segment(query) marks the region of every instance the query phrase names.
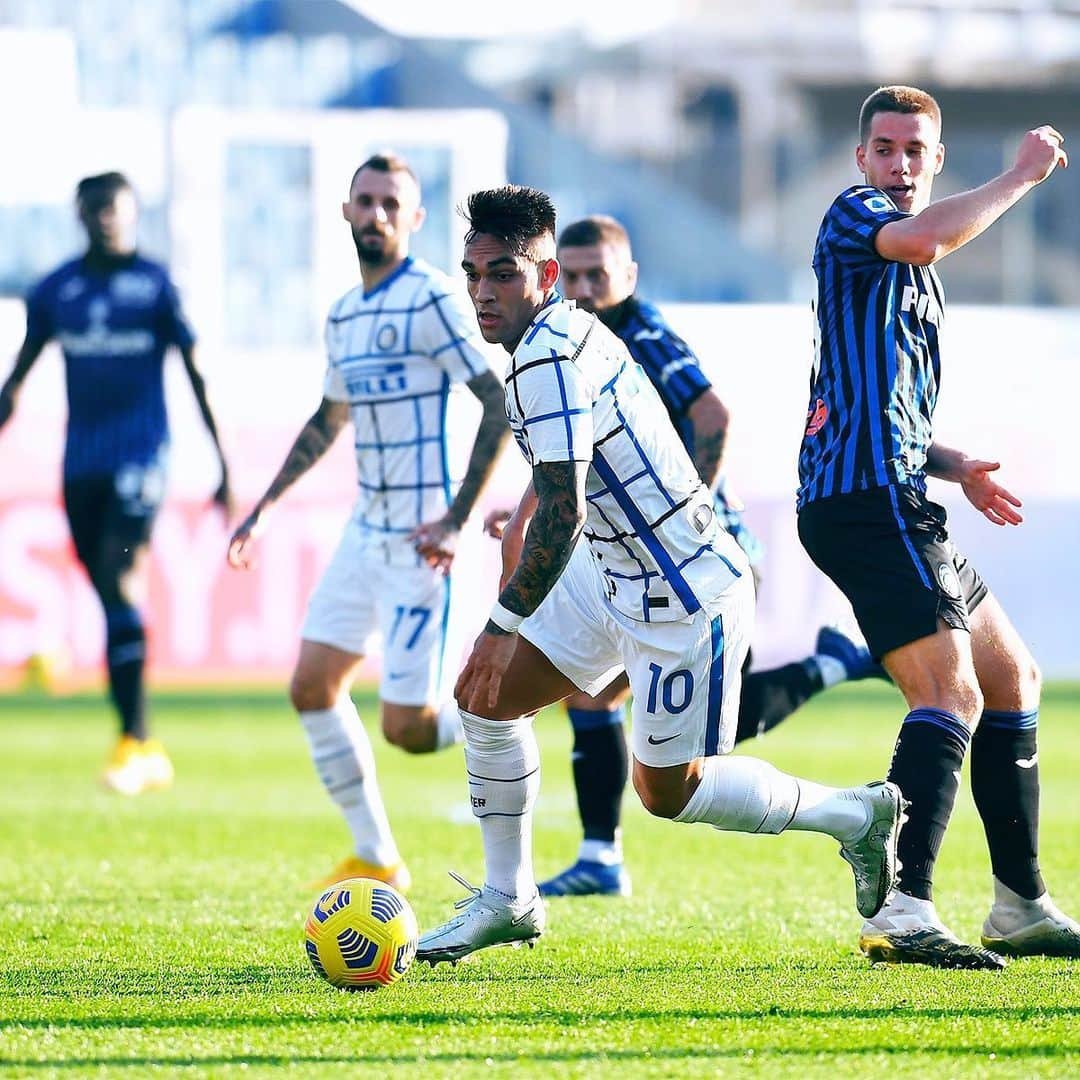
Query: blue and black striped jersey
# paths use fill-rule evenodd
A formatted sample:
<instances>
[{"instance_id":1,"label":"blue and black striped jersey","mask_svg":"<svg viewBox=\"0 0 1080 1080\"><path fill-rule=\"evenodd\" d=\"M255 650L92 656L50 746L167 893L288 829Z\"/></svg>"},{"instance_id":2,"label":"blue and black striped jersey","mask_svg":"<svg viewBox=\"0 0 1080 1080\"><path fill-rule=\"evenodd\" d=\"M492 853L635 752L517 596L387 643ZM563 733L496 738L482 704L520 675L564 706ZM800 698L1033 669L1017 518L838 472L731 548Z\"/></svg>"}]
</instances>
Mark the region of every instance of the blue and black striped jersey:
<instances>
[{"instance_id":1,"label":"blue and black striped jersey","mask_svg":"<svg viewBox=\"0 0 1080 1080\"><path fill-rule=\"evenodd\" d=\"M694 353L672 329L655 306L632 296L625 301L611 329L625 344L634 360L642 367L659 394L681 439L692 457L694 453L693 428L688 416L690 407L711 385Z\"/></svg>"},{"instance_id":2,"label":"blue and black striped jersey","mask_svg":"<svg viewBox=\"0 0 1080 1080\"><path fill-rule=\"evenodd\" d=\"M164 266L135 254L107 270L92 268L82 257L66 263L44 279L27 297L27 340L39 347L56 337L64 355L69 413L64 460L64 477L114 472L127 465L146 465L159 459L169 440L162 361L169 345L190 346L195 339L183 314L175 288Z\"/></svg>"},{"instance_id":3,"label":"blue and black striped jersey","mask_svg":"<svg viewBox=\"0 0 1080 1080\"><path fill-rule=\"evenodd\" d=\"M820 498L889 485L909 485L925 489L925 458L932 440L932 419L940 383L939 328L943 317L944 293L935 269L889 261L876 252L875 239L883 225L908 217L879 189L856 185L840 194L824 217L816 242L813 265L817 280L815 360L811 380L807 423L799 459L798 507Z\"/></svg>"}]
</instances>

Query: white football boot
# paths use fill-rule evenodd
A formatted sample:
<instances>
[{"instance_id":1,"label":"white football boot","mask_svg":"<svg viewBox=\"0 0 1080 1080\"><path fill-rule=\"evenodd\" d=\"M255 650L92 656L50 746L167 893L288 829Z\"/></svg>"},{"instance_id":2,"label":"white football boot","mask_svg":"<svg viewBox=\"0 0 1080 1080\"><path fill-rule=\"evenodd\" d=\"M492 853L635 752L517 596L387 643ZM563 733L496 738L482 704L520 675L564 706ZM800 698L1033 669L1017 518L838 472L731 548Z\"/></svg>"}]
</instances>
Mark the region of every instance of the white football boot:
<instances>
[{"instance_id":1,"label":"white football boot","mask_svg":"<svg viewBox=\"0 0 1080 1080\"><path fill-rule=\"evenodd\" d=\"M864 833L856 840L842 846L839 853L850 865L855 876L857 910L865 917L873 916L879 911L894 886L897 868L896 847L903 816L904 801L897 786L887 781L879 781L852 790L867 809L868 823Z\"/></svg>"},{"instance_id":2,"label":"white football boot","mask_svg":"<svg viewBox=\"0 0 1080 1080\"><path fill-rule=\"evenodd\" d=\"M981 940L984 947L1009 956L1044 956L1070 958L1080 958L1080 925L1057 907L1046 892L1034 900L1025 899L994 878L995 898L993 906L982 928Z\"/></svg>"},{"instance_id":3,"label":"white football boot","mask_svg":"<svg viewBox=\"0 0 1080 1080\"><path fill-rule=\"evenodd\" d=\"M517 947L524 943L532 947L545 928L546 915L543 901L538 893L524 903L512 901L487 887L477 889L451 870L450 875L471 894L454 904L461 914L420 936L416 959L434 965L442 961L455 962L481 949L502 945Z\"/></svg>"}]
</instances>

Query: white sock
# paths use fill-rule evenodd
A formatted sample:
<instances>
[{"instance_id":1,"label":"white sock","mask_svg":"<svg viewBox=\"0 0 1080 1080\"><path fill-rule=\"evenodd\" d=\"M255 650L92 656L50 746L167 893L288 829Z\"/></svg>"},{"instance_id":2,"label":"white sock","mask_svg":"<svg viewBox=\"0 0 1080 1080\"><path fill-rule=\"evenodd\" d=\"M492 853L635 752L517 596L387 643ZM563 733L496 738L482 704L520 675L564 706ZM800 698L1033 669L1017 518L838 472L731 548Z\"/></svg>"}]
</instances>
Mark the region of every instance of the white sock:
<instances>
[{"instance_id":1,"label":"white sock","mask_svg":"<svg viewBox=\"0 0 1080 1080\"><path fill-rule=\"evenodd\" d=\"M720 830L752 833L779 833L790 825L799 800L799 782L775 768L770 764L750 756L706 757L700 783L690 800L675 820L681 822L705 822Z\"/></svg>"},{"instance_id":2,"label":"white sock","mask_svg":"<svg viewBox=\"0 0 1080 1080\"><path fill-rule=\"evenodd\" d=\"M614 842L587 838L582 840L578 854L578 859L586 861L599 863L606 866L617 865L623 863L623 854L621 840L621 828L616 833Z\"/></svg>"},{"instance_id":3,"label":"white sock","mask_svg":"<svg viewBox=\"0 0 1080 1080\"><path fill-rule=\"evenodd\" d=\"M859 839L867 830L869 813L866 806L851 789L840 789L824 786L808 780L798 779L799 797L797 807L789 827L794 830L819 832L827 834L846 844Z\"/></svg>"},{"instance_id":4,"label":"white sock","mask_svg":"<svg viewBox=\"0 0 1080 1080\"><path fill-rule=\"evenodd\" d=\"M540 758L531 716L508 721L488 720L461 710L465 742L465 756L472 809L480 823L485 854L486 886L512 899L527 900L536 894L532 859L532 813L540 784Z\"/></svg>"},{"instance_id":5,"label":"white sock","mask_svg":"<svg viewBox=\"0 0 1080 1080\"><path fill-rule=\"evenodd\" d=\"M460 711L455 701L451 699L442 705L437 715L436 751L464 742L464 735Z\"/></svg>"},{"instance_id":6,"label":"white sock","mask_svg":"<svg viewBox=\"0 0 1080 1080\"><path fill-rule=\"evenodd\" d=\"M996 928L1008 934L1046 918L1059 919L1067 918L1054 903L1046 890L1036 899L1027 899L1014 891L995 877L994 882L994 901L991 912L991 917Z\"/></svg>"},{"instance_id":7,"label":"white sock","mask_svg":"<svg viewBox=\"0 0 1080 1080\"><path fill-rule=\"evenodd\" d=\"M822 681L825 690L847 680L848 676L847 668L840 660L834 657L822 654L816 654L812 658L817 665Z\"/></svg>"},{"instance_id":8,"label":"white sock","mask_svg":"<svg viewBox=\"0 0 1080 1080\"><path fill-rule=\"evenodd\" d=\"M394 841L376 778L375 763L370 741L351 699L346 693L331 709L304 711L299 714L307 736L313 762L327 792L341 811L352 833L355 851L358 857L377 866L394 866L402 860Z\"/></svg>"}]
</instances>

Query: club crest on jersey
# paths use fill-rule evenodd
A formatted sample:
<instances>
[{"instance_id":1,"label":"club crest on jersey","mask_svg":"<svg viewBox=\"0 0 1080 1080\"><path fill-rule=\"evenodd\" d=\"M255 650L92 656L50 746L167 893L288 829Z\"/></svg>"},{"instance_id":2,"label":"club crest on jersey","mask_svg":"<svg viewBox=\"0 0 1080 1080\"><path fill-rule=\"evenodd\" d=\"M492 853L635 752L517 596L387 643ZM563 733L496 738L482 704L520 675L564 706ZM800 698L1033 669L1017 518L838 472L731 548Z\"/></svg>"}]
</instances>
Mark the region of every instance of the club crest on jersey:
<instances>
[{"instance_id":1,"label":"club crest on jersey","mask_svg":"<svg viewBox=\"0 0 1080 1080\"><path fill-rule=\"evenodd\" d=\"M157 298L159 290L159 282L151 275L129 271L115 274L110 281L110 294L116 301L134 306L151 306Z\"/></svg>"},{"instance_id":2,"label":"club crest on jersey","mask_svg":"<svg viewBox=\"0 0 1080 1080\"><path fill-rule=\"evenodd\" d=\"M935 299L926 293L921 293L915 286L907 285L902 288L900 307L901 313L915 312L917 318L927 321L936 326L940 326L941 316L941 310Z\"/></svg>"},{"instance_id":3,"label":"club crest on jersey","mask_svg":"<svg viewBox=\"0 0 1080 1080\"><path fill-rule=\"evenodd\" d=\"M390 351L397 345L398 339L398 331L396 326L392 323L388 323L379 328L376 337L376 346L381 351Z\"/></svg>"},{"instance_id":4,"label":"club crest on jersey","mask_svg":"<svg viewBox=\"0 0 1080 1080\"><path fill-rule=\"evenodd\" d=\"M824 426L828 418L829 411L827 406L823 399L818 398L811 409L808 410L807 419L806 436L811 437L819 433Z\"/></svg>"}]
</instances>

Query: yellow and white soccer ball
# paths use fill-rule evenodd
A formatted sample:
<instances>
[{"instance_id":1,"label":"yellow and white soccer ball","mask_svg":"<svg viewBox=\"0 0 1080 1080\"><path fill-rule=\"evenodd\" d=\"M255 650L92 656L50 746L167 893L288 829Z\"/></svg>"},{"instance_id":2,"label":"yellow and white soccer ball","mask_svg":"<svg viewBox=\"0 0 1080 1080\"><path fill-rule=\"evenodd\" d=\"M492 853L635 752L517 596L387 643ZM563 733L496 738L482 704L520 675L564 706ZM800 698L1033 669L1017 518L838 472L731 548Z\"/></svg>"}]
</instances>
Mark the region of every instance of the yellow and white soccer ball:
<instances>
[{"instance_id":1,"label":"yellow and white soccer ball","mask_svg":"<svg viewBox=\"0 0 1080 1080\"><path fill-rule=\"evenodd\" d=\"M418 926L414 912L403 896L387 883L368 878L352 878L339 882L321 894L305 924L306 951L312 966L319 975L338 988L353 990L374 990L397 981L405 975L415 958L418 939Z\"/></svg>"}]
</instances>

